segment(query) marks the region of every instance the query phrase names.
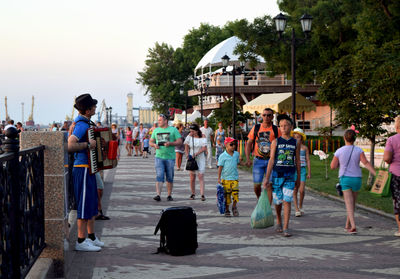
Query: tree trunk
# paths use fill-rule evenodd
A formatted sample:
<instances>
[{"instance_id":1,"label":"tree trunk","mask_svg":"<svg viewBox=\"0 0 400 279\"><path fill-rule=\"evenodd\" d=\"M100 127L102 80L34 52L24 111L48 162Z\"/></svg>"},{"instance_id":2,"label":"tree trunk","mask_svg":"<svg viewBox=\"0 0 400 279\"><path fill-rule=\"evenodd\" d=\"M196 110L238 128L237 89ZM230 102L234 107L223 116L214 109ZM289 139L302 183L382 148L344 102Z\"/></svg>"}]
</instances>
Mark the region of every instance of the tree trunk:
<instances>
[{"instance_id":1,"label":"tree trunk","mask_svg":"<svg viewBox=\"0 0 400 279\"><path fill-rule=\"evenodd\" d=\"M374 162L375 150L375 141L376 137L374 135L371 139L370 137L371 146L370 144L370 162L373 167L375 166ZM367 184L367 186L372 186L374 178L374 177L370 172L369 174Z\"/></svg>"}]
</instances>

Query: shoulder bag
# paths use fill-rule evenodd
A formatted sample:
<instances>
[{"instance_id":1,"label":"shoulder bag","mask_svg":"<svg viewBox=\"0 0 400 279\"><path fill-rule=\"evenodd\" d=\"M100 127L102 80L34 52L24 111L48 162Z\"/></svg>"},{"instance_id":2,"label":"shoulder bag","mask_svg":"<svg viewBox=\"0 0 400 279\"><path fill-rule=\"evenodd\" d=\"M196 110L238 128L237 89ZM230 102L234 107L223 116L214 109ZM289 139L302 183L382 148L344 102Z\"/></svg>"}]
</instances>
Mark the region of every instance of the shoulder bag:
<instances>
[{"instance_id":1,"label":"shoulder bag","mask_svg":"<svg viewBox=\"0 0 400 279\"><path fill-rule=\"evenodd\" d=\"M186 170L193 171L198 170L198 165L196 161L194 156L190 156L190 151L189 153L189 157L186 164ZM193 154L194 152L194 139L192 136L192 140Z\"/></svg>"}]
</instances>

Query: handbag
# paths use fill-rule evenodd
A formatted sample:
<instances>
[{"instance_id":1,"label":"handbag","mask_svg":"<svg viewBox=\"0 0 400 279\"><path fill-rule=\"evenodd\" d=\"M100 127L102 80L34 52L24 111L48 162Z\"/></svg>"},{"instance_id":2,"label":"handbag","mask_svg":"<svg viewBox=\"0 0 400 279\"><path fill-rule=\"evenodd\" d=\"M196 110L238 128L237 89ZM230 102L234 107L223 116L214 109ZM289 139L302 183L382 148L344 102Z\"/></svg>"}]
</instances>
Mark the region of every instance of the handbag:
<instances>
[{"instance_id":1,"label":"handbag","mask_svg":"<svg viewBox=\"0 0 400 279\"><path fill-rule=\"evenodd\" d=\"M186 164L186 170L193 171L198 170L198 165L195 159L195 157L189 157ZM193 151L194 153L194 139L192 136L192 141Z\"/></svg>"},{"instance_id":2,"label":"handbag","mask_svg":"<svg viewBox=\"0 0 400 279\"><path fill-rule=\"evenodd\" d=\"M336 187L337 192L339 196L343 196L342 185L341 187L340 183L341 182L337 183L335 187ZM342 176L344 176L345 173L349 164L351 157L352 154L354 149L354 145L353 145L349 158L344 171Z\"/></svg>"},{"instance_id":3,"label":"handbag","mask_svg":"<svg viewBox=\"0 0 400 279\"><path fill-rule=\"evenodd\" d=\"M378 172L377 173L375 181L370 191L372 194L383 197L388 196L389 196L391 192L390 189L391 178L392 174L388 171L390 164L386 170L384 167L384 162L382 161L381 165Z\"/></svg>"}]
</instances>

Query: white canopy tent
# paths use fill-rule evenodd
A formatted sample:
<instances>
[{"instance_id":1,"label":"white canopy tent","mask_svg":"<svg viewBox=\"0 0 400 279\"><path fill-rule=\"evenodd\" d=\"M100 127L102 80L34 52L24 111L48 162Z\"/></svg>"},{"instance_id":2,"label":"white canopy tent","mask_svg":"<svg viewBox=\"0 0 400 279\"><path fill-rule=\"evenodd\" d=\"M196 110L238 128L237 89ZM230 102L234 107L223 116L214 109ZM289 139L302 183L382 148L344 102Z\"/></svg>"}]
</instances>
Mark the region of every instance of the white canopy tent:
<instances>
[{"instance_id":1,"label":"white canopy tent","mask_svg":"<svg viewBox=\"0 0 400 279\"><path fill-rule=\"evenodd\" d=\"M194 110L192 114L189 115L188 113L187 122L189 123L196 122L194 121L198 118L201 118L201 114L198 110Z\"/></svg>"},{"instance_id":2,"label":"white canopy tent","mask_svg":"<svg viewBox=\"0 0 400 279\"><path fill-rule=\"evenodd\" d=\"M240 56L233 53L237 45L242 42L237 36L233 36L225 40L220 43L207 52L199 62L195 68L194 72L196 77L197 70L201 69L201 75L205 74L204 73L204 68L209 67L209 73L211 73L211 66L222 66L222 61L221 59L225 54L229 56L231 62L239 64L239 60ZM265 64L265 60L259 55L257 58L259 62Z\"/></svg>"}]
</instances>

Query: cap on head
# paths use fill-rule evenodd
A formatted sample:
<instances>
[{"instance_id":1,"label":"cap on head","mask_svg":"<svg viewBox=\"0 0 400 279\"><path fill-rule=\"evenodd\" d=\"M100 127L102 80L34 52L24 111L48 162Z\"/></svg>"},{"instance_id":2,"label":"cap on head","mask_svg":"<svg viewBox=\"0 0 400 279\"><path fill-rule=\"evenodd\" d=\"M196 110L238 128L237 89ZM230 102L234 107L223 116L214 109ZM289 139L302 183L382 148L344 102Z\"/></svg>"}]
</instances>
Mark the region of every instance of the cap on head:
<instances>
[{"instance_id":1,"label":"cap on head","mask_svg":"<svg viewBox=\"0 0 400 279\"><path fill-rule=\"evenodd\" d=\"M224 145L227 145L229 143L237 141L233 138L231 137L230 137L226 137L224 141Z\"/></svg>"},{"instance_id":2,"label":"cap on head","mask_svg":"<svg viewBox=\"0 0 400 279\"><path fill-rule=\"evenodd\" d=\"M82 94L75 99L75 103L74 106L77 110L81 111L85 111L89 109L93 106L97 104L97 100L92 98L90 94Z\"/></svg>"}]
</instances>

